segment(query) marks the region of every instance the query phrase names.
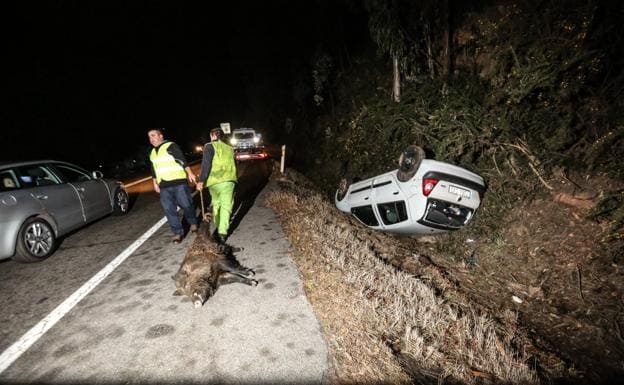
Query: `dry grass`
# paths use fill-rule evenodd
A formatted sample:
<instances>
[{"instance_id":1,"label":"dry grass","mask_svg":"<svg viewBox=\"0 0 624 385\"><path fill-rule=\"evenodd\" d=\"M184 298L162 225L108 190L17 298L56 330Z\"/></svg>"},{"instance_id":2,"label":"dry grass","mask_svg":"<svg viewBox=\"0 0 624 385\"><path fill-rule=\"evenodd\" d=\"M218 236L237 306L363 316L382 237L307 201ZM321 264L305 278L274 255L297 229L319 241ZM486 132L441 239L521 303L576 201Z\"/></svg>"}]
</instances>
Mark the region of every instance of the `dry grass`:
<instances>
[{"instance_id":1,"label":"dry grass","mask_svg":"<svg viewBox=\"0 0 624 385\"><path fill-rule=\"evenodd\" d=\"M512 347L516 331L513 327L501 333L501 326L490 317L465 306L457 306L448 300L448 292L443 296L427 281L404 272L379 258L373 246L359 234L364 228L356 226L319 194L313 192L302 178L291 172L291 180L280 184L286 187L267 196L267 204L277 212L294 247L293 257L303 275L306 292L323 327L332 353L333 383L431 383L443 381L453 383L538 383L537 375L527 364L528 358L521 349ZM514 318L513 314L506 314L507 318Z\"/></svg>"}]
</instances>

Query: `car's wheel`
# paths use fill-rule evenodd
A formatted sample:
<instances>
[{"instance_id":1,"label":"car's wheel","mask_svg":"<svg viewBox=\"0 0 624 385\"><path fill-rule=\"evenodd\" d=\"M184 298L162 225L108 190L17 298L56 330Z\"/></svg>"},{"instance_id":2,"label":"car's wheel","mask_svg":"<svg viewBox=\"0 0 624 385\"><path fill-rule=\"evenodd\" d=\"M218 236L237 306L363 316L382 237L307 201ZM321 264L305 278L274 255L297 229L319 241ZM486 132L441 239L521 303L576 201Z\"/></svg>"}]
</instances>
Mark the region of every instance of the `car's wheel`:
<instances>
[{"instance_id":1,"label":"car's wheel","mask_svg":"<svg viewBox=\"0 0 624 385\"><path fill-rule=\"evenodd\" d=\"M114 200L113 215L122 215L126 214L129 210L129 197L126 191L121 188L116 188L113 198Z\"/></svg>"},{"instance_id":2,"label":"car's wheel","mask_svg":"<svg viewBox=\"0 0 624 385\"><path fill-rule=\"evenodd\" d=\"M415 145L409 145L401 154L399 160L399 168L397 172L397 179L402 182L406 182L410 180L416 173L423 159L425 159L425 154L424 150L420 147Z\"/></svg>"},{"instance_id":3,"label":"car's wheel","mask_svg":"<svg viewBox=\"0 0 624 385\"><path fill-rule=\"evenodd\" d=\"M348 179L346 178L341 178L339 182L338 187L336 193L336 198L338 201L342 201L346 195L347 192L350 184Z\"/></svg>"},{"instance_id":4,"label":"car's wheel","mask_svg":"<svg viewBox=\"0 0 624 385\"><path fill-rule=\"evenodd\" d=\"M33 217L25 221L18 234L16 248L16 252L13 258L15 261L24 263L37 262L45 259L53 253L57 245L56 238L52 226L47 222L41 218Z\"/></svg>"}]
</instances>

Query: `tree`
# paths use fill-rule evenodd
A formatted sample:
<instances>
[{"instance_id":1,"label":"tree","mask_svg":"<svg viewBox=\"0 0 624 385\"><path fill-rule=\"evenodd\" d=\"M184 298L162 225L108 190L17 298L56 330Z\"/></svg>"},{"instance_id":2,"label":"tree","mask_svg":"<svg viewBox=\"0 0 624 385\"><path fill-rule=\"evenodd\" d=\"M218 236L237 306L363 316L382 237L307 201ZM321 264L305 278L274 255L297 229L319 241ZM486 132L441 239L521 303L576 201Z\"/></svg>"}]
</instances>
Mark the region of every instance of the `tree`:
<instances>
[{"instance_id":1,"label":"tree","mask_svg":"<svg viewBox=\"0 0 624 385\"><path fill-rule=\"evenodd\" d=\"M401 84L400 69L407 56L409 50L405 33L400 23L400 2L396 0L388 2L380 0L370 0L365 3L367 11L369 12L369 28L373 39L378 46L381 52L390 55L393 65L393 78L392 97L395 102L400 102Z\"/></svg>"}]
</instances>

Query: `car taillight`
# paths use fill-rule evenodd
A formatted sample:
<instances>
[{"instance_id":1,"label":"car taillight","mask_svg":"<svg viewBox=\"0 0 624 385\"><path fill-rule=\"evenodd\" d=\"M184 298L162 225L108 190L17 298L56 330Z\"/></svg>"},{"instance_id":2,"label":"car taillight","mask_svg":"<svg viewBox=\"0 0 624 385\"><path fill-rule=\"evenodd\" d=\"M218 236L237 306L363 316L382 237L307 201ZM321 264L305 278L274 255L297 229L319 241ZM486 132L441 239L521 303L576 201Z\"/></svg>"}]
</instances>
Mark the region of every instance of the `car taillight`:
<instances>
[{"instance_id":1,"label":"car taillight","mask_svg":"<svg viewBox=\"0 0 624 385\"><path fill-rule=\"evenodd\" d=\"M422 189L423 193L424 196L428 196L434 188L438 182L438 180L434 179L423 179Z\"/></svg>"}]
</instances>

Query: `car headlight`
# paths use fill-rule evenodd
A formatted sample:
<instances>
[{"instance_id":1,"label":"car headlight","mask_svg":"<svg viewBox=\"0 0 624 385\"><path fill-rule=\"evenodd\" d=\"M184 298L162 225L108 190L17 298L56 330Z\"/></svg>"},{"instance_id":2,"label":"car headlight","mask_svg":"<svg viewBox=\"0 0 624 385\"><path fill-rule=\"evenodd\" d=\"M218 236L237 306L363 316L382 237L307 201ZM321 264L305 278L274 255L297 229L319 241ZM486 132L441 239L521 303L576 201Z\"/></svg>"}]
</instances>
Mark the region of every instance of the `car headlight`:
<instances>
[{"instance_id":1,"label":"car headlight","mask_svg":"<svg viewBox=\"0 0 624 385\"><path fill-rule=\"evenodd\" d=\"M237 143L237 139L235 138L231 138L230 142L233 146L234 145Z\"/></svg>"},{"instance_id":2,"label":"car headlight","mask_svg":"<svg viewBox=\"0 0 624 385\"><path fill-rule=\"evenodd\" d=\"M254 143L258 143L260 139L259 137L254 137L253 140Z\"/></svg>"}]
</instances>

